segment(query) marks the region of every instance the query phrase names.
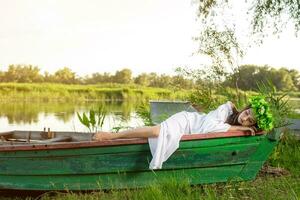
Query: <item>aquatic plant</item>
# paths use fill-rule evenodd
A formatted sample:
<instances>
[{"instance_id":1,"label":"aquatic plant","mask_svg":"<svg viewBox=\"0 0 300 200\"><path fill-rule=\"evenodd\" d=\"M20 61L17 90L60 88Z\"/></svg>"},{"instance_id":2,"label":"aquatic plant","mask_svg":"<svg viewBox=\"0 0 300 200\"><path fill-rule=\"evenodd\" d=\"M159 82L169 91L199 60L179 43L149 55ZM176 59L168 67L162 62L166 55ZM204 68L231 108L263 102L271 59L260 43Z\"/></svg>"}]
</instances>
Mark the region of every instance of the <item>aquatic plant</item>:
<instances>
[{"instance_id":1,"label":"aquatic plant","mask_svg":"<svg viewBox=\"0 0 300 200\"><path fill-rule=\"evenodd\" d=\"M139 117L141 118L146 126L149 126L154 125L153 120L152 122L150 111L150 105L145 103L144 103L142 104L138 107L138 108L136 112L138 116Z\"/></svg>"},{"instance_id":2,"label":"aquatic plant","mask_svg":"<svg viewBox=\"0 0 300 200\"><path fill-rule=\"evenodd\" d=\"M77 112L77 114L78 118L81 123L82 124L88 128L90 132L97 132L97 131L102 129L107 112L103 105L99 106L97 111L96 111L92 109L89 112L89 114L83 113L82 116Z\"/></svg>"}]
</instances>

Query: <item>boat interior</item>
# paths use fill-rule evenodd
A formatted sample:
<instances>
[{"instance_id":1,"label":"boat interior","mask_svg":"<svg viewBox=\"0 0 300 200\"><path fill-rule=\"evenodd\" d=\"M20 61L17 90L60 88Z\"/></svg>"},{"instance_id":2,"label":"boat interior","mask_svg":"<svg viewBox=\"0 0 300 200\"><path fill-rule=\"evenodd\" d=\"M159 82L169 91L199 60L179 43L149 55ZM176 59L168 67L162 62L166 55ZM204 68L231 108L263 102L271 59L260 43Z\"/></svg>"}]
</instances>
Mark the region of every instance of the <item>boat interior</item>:
<instances>
[{"instance_id":1,"label":"boat interior","mask_svg":"<svg viewBox=\"0 0 300 200\"><path fill-rule=\"evenodd\" d=\"M15 130L17 131L4 132L0 133L0 146L23 145L49 144L63 144L72 143L76 144L81 143L89 143L97 141L93 141L93 133L87 132L57 132L43 129L45 131L21 131ZM183 140L211 139L213 138L236 137L250 136L250 132L234 131L229 132L210 133L202 134L204 133L194 134L186 134L180 139ZM108 145L128 144L147 143L147 139L137 138L133 138L131 139L120 139L105 141L99 141L96 143ZM264 134L264 132L257 132L256 135Z\"/></svg>"},{"instance_id":2,"label":"boat interior","mask_svg":"<svg viewBox=\"0 0 300 200\"><path fill-rule=\"evenodd\" d=\"M49 128L48 130L44 129L43 131L16 131L4 132L0 133L0 138L1 140L0 145L5 145L32 144L49 144L53 143L70 142L92 141L92 138L93 134L89 132L59 132L51 131Z\"/></svg>"}]
</instances>

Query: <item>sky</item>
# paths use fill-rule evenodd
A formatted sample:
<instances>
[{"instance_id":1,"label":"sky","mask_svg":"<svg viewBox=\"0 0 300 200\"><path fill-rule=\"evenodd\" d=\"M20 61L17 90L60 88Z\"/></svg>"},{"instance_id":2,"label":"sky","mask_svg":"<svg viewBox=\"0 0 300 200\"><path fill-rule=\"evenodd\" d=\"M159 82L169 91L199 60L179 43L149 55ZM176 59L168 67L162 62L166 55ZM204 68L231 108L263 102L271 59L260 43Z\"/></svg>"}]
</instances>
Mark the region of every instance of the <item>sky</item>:
<instances>
[{"instance_id":1,"label":"sky","mask_svg":"<svg viewBox=\"0 0 300 200\"><path fill-rule=\"evenodd\" d=\"M201 31L196 20L196 7L190 1L182 0L93 0L86 1L82 0L0 0L0 70L6 70L9 64L30 64L38 66L41 70L52 73L65 66L70 68L79 75L85 75L97 72L109 72L113 73L124 68L130 68L135 75L145 72L151 72L172 74L177 66L184 66L197 67L207 62L207 58L194 54L199 44L191 39ZM300 61L298 54L300 50L300 39L295 37L293 31L286 31L279 39L275 37L269 37L262 46L250 48L240 64L253 64L292 68L300 71Z\"/></svg>"}]
</instances>

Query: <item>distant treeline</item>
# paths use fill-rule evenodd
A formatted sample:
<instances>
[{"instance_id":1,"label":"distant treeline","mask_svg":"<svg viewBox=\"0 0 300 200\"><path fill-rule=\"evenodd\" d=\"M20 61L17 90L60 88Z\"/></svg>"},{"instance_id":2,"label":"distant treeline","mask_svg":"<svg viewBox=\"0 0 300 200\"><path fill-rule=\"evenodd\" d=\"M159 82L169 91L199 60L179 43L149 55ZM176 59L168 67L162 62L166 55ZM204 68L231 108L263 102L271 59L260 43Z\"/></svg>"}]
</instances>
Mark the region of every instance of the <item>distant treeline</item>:
<instances>
[{"instance_id":1,"label":"distant treeline","mask_svg":"<svg viewBox=\"0 0 300 200\"><path fill-rule=\"evenodd\" d=\"M273 83L277 90L284 91L300 91L300 72L294 69L289 70L285 68L276 69L269 66L244 65L239 68L239 69L236 73L232 74L222 83L226 86L234 87L236 82L240 89L245 90L257 90L257 81L265 81L269 80Z\"/></svg>"},{"instance_id":2,"label":"distant treeline","mask_svg":"<svg viewBox=\"0 0 300 200\"><path fill-rule=\"evenodd\" d=\"M6 82L29 83L40 83L44 82L49 83L77 84L98 84L103 83L132 84L138 84L136 85L155 87L163 88L178 86L185 89L189 89L193 87L193 81L184 77L180 75L173 76L165 75L166 74L159 75L156 73L143 73L137 76L138 77L133 77L131 70L126 68L115 72L115 74L111 74L106 72L102 73L94 73L90 75L83 77L78 75L69 68L65 67L62 69L57 70L53 75L47 72L41 74L40 70L37 66L27 65L10 65L7 71L0 71L0 82Z\"/></svg>"},{"instance_id":3,"label":"distant treeline","mask_svg":"<svg viewBox=\"0 0 300 200\"><path fill-rule=\"evenodd\" d=\"M41 74L40 70L37 66L27 65L10 65L7 71L0 71L0 82L34 83L52 83L75 84L100 84L105 83L132 84L132 83L143 86L166 88L176 87L184 89L192 89L202 82L202 80L197 80L186 77L180 74L172 76L166 75L164 74L160 75L156 73L143 73L135 77L132 76L132 71L129 69L123 69L112 74L106 72L102 73L95 73L82 77L78 75L69 68L65 67L56 71L55 73L51 74L47 72ZM285 68L276 69L269 66L242 65L236 73L226 76L222 84L225 86L236 87L236 85L243 90L256 90L256 82L258 81L271 80L278 90L289 91L300 91L300 76L299 71L295 70L296 69L289 70Z\"/></svg>"}]
</instances>

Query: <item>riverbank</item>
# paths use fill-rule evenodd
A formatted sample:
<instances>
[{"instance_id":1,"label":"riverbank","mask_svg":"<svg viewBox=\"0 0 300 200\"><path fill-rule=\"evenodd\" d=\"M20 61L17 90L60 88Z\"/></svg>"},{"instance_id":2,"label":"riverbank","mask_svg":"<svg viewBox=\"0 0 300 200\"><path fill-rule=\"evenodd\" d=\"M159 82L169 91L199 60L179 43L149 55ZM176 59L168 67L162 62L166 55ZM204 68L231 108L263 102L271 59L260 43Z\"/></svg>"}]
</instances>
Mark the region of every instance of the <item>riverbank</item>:
<instances>
[{"instance_id":1,"label":"riverbank","mask_svg":"<svg viewBox=\"0 0 300 200\"><path fill-rule=\"evenodd\" d=\"M184 90L174 90L159 88L143 87L136 85L109 84L93 85L74 85L64 84L44 83L40 84L34 83L0 83L0 94L1 96L0 101L42 101L46 102L51 101L101 101L105 100L114 101L135 100L156 99L183 99L187 97L188 92Z\"/></svg>"},{"instance_id":2,"label":"riverbank","mask_svg":"<svg viewBox=\"0 0 300 200\"><path fill-rule=\"evenodd\" d=\"M144 87L133 84L110 84L112 83L95 85L73 85L67 84L45 83L0 83L0 103L27 102L87 102L110 101L146 102L151 99L162 100L189 100L191 94L198 91L189 90L160 88ZM202 96L199 98L204 98L203 102L215 101L213 99L218 99L218 101L223 102L229 100L233 101L237 100L236 90L229 88L224 88L221 94L213 94L208 101L206 96ZM289 116L291 118L300 118L300 114L295 111L300 109L300 103L299 92L292 92L290 98L290 102L292 109L296 112L292 112ZM252 91L240 91L240 92L245 102L246 96L257 94Z\"/></svg>"}]
</instances>

